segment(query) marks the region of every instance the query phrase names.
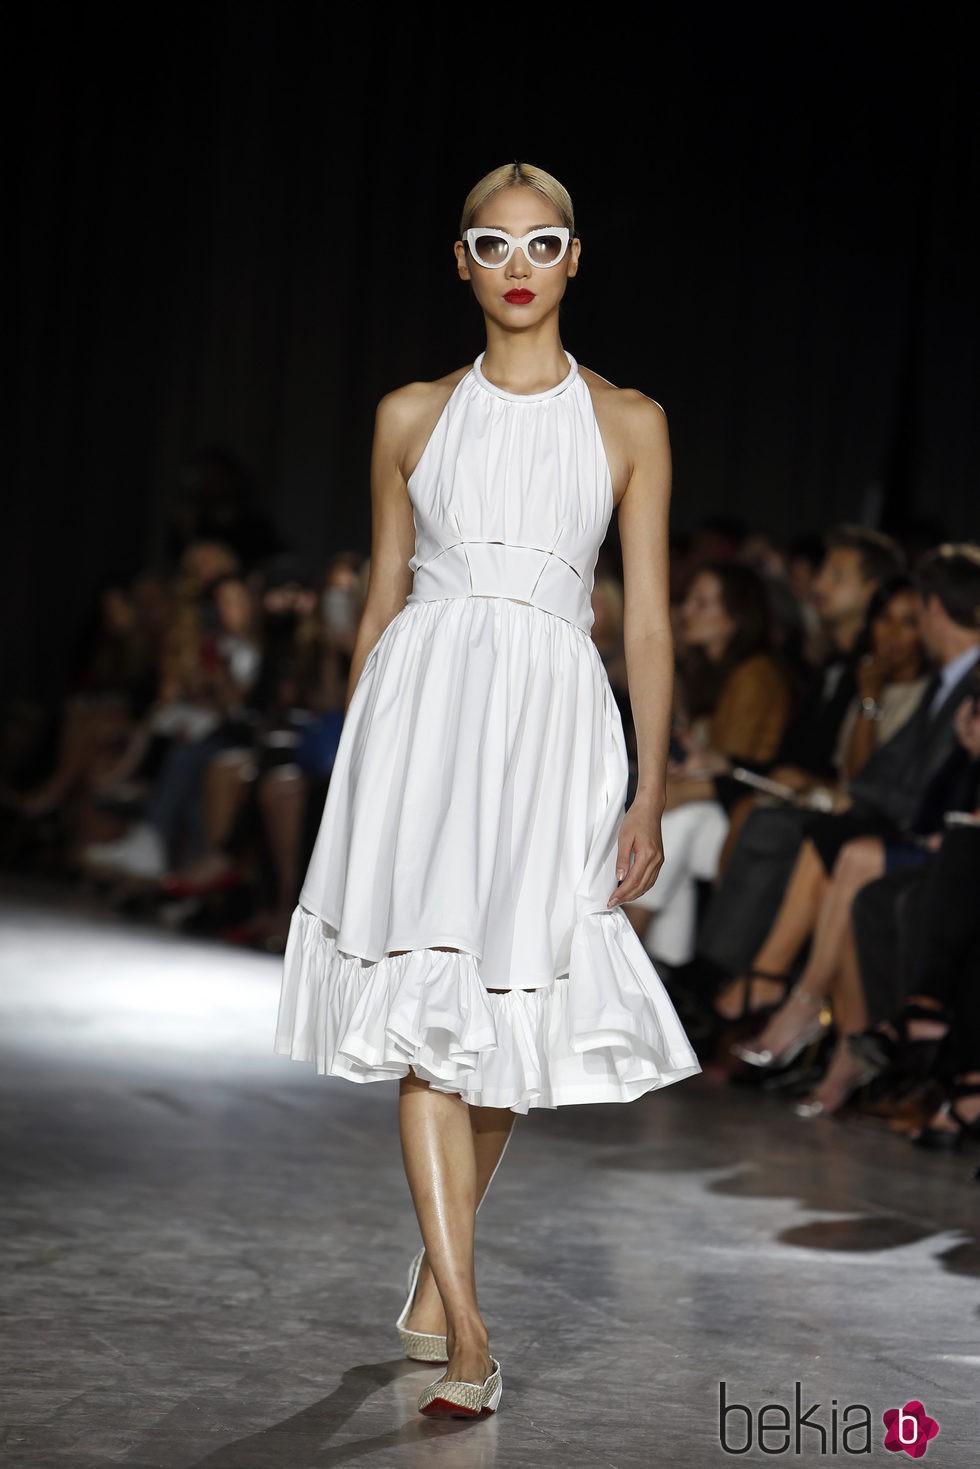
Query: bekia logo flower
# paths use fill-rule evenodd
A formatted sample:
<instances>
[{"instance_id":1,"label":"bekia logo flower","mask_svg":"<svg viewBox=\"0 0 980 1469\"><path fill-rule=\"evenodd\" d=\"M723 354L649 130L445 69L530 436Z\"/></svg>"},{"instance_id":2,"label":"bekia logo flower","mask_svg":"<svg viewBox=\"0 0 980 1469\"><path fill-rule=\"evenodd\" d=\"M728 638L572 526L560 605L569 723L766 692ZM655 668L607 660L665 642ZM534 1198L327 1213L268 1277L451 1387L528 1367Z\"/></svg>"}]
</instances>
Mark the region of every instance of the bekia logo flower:
<instances>
[{"instance_id":1,"label":"bekia logo flower","mask_svg":"<svg viewBox=\"0 0 980 1469\"><path fill-rule=\"evenodd\" d=\"M917 1400L911 1400L901 1408L890 1408L883 1413L883 1421L887 1429L883 1447L891 1451L904 1451L911 1457L920 1458L926 1453L928 1442L939 1433L938 1422L926 1414L923 1404Z\"/></svg>"}]
</instances>

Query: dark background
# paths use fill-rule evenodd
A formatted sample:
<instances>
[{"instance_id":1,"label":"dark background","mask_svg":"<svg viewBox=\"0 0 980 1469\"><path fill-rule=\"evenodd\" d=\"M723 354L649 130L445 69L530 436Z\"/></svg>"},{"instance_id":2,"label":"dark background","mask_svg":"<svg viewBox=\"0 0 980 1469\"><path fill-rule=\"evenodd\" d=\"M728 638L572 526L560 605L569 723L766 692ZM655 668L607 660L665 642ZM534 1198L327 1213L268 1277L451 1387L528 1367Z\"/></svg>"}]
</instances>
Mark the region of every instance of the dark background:
<instances>
[{"instance_id":1,"label":"dark background","mask_svg":"<svg viewBox=\"0 0 980 1469\"><path fill-rule=\"evenodd\" d=\"M409 379L442 376L482 350L482 319L456 276L451 249L466 191L488 169L517 156L551 170L571 189L583 242L582 270L566 296L562 341L583 364L659 399L669 415L675 463L674 528L689 530L710 514L733 513L782 537L850 518L897 529L928 516L937 534L976 538L978 461L977 124L972 49L937 9L896 22L895 9L721 19L704 9L665 12L506 6L400 11L286 4L35 8L11 50L22 89L10 182L17 224L13 485L4 514L4 690L46 700L58 693L72 635L106 582L159 560L184 466L202 444L221 443L242 457L284 538L319 562L335 549L369 546L368 452L377 397Z\"/></svg>"}]
</instances>

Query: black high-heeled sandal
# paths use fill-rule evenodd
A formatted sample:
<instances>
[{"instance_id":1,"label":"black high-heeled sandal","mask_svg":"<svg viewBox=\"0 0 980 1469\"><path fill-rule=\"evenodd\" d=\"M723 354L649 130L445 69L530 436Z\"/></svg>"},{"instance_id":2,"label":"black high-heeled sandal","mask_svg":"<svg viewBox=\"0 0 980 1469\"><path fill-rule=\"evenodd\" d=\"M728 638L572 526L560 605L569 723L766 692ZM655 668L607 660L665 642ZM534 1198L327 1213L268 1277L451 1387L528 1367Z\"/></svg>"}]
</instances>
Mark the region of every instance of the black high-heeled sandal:
<instances>
[{"instance_id":1,"label":"black high-heeled sandal","mask_svg":"<svg viewBox=\"0 0 980 1469\"><path fill-rule=\"evenodd\" d=\"M725 1016L712 1004L711 1009L716 1022L723 1026L740 1024L750 1019L754 1022L766 1020L785 1000L794 982L793 976L785 973L773 973L752 967L745 970L742 975L742 1003L740 1013L734 1017ZM755 1007L750 1006L752 984L753 978L780 983L783 988L783 993L778 1000Z\"/></svg>"},{"instance_id":2,"label":"black high-heeled sandal","mask_svg":"<svg viewBox=\"0 0 980 1469\"><path fill-rule=\"evenodd\" d=\"M741 976L741 1008L739 1014L733 1017L724 1015L715 1007L714 998L704 998L702 1014L703 1018L697 1030L695 1043L699 1059L726 1067L728 1060L728 1047L734 1040L747 1037L761 1028L784 1001L793 983L792 976L762 971L754 967L744 971ZM751 1008L751 992L753 978L777 981L783 985L784 992L780 1000ZM722 984L716 994L733 982L730 978Z\"/></svg>"},{"instance_id":3,"label":"black high-heeled sandal","mask_svg":"<svg viewBox=\"0 0 980 1469\"><path fill-rule=\"evenodd\" d=\"M925 1126L908 1135L915 1145L928 1149L952 1151L958 1150L968 1138L980 1139L980 1115L969 1122L958 1113L955 1104L957 1098L980 1095L980 1082L961 1082L953 1081L949 1088L949 1095L940 1110L957 1124L957 1130Z\"/></svg>"},{"instance_id":4,"label":"black high-heeled sandal","mask_svg":"<svg viewBox=\"0 0 980 1469\"><path fill-rule=\"evenodd\" d=\"M880 1077L886 1075L893 1078L926 1078L932 1071L947 1035L913 1040L909 1033L910 1022L920 1020L946 1024L948 1033L954 1018L945 1007L933 1008L909 1001L900 1014L889 1022L898 1033L894 1038L876 1026L846 1036L846 1045L853 1054L875 1069Z\"/></svg>"}]
</instances>

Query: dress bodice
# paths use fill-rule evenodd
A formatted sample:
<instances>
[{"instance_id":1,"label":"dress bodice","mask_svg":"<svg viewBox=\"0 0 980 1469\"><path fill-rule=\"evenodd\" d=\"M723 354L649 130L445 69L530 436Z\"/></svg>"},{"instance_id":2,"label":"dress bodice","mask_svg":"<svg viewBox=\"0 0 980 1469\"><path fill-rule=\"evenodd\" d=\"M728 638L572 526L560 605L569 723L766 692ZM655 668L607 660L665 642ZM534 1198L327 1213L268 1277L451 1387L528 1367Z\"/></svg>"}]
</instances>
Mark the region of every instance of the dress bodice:
<instances>
[{"instance_id":1,"label":"dress bodice","mask_svg":"<svg viewBox=\"0 0 980 1469\"><path fill-rule=\"evenodd\" d=\"M415 576L408 603L471 596L500 596L524 602L564 618L590 633L594 619L591 600L596 562L614 509L611 476L589 389L569 353L569 374L556 386L535 394L513 394L493 384L482 373L483 353L453 391L409 481L417 544L409 564Z\"/></svg>"}]
</instances>

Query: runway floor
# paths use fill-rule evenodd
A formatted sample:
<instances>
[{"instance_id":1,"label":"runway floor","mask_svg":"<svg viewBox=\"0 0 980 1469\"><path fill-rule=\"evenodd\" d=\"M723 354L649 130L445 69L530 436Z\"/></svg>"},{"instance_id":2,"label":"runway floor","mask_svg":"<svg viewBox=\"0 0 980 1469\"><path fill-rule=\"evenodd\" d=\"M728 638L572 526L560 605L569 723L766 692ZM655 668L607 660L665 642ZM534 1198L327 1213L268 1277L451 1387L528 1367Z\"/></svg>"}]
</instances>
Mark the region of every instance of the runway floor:
<instances>
[{"instance_id":1,"label":"runway floor","mask_svg":"<svg viewBox=\"0 0 980 1469\"><path fill-rule=\"evenodd\" d=\"M0 902L3 1144L2 1465L81 1469L322 1469L336 1465L525 1469L701 1469L718 1464L906 1462L884 1447L883 1412L918 1399L940 1426L924 1457L936 1469L980 1465L980 1186L971 1178L980 1150L925 1155L873 1118L797 1120L785 1099L738 1090L705 1073L624 1106L574 1107L522 1116L478 1219L478 1288L505 1384L499 1413L481 1421L431 1421L416 1413L416 1394L443 1369L403 1359L394 1327L418 1233L400 1161L396 1083L359 1087L271 1054L280 960L185 938L100 911L65 889L45 891L7 877Z\"/></svg>"}]
</instances>

